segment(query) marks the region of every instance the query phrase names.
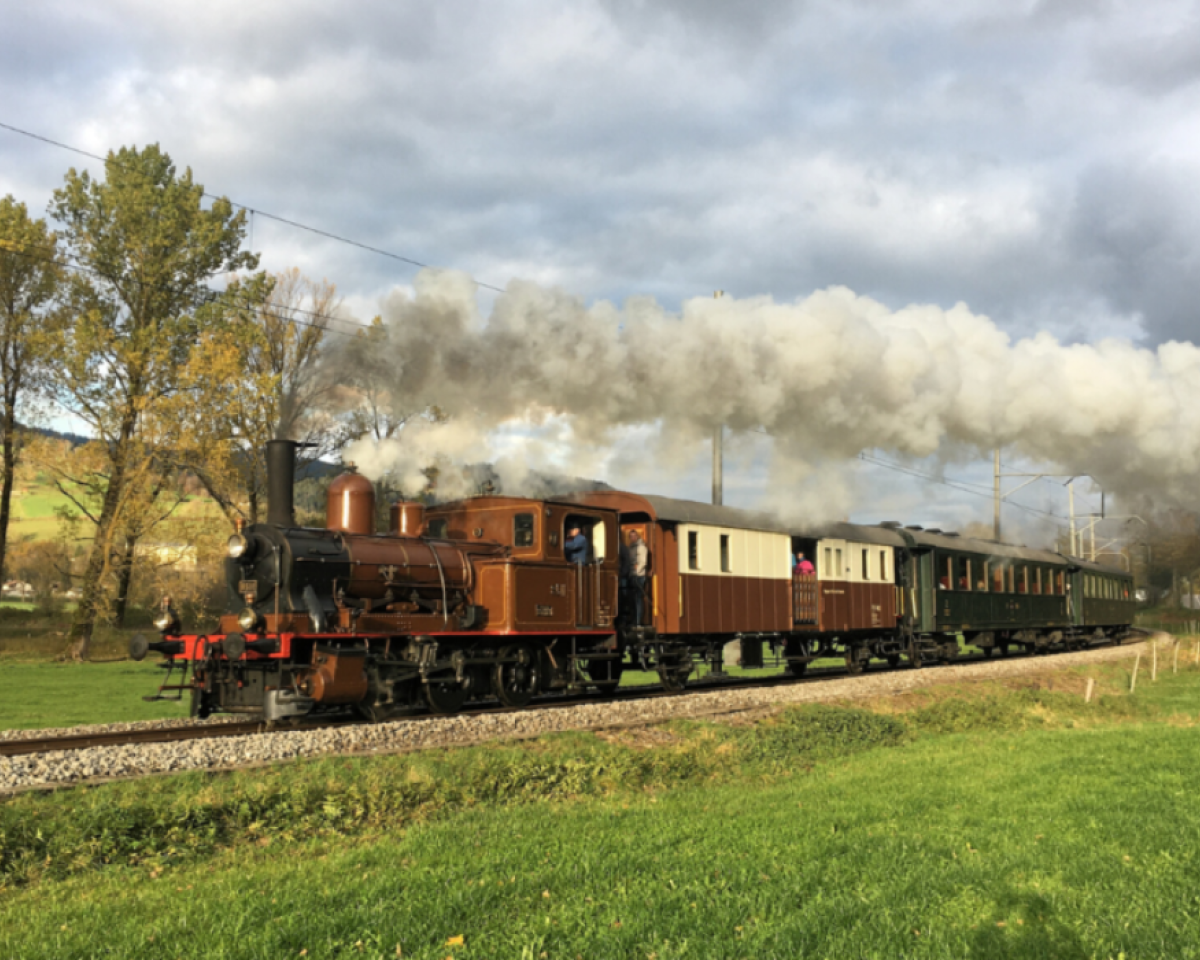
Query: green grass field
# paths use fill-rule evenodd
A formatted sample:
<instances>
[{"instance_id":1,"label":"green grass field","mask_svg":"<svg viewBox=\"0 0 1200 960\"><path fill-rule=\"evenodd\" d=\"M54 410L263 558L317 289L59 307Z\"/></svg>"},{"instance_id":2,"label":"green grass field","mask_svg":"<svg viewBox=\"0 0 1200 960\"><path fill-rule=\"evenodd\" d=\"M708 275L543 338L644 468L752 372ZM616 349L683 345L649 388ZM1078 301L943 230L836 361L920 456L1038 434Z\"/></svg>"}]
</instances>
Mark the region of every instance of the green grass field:
<instances>
[{"instance_id":1,"label":"green grass field","mask_svg":"<svg viewBox=\"0 0 1200 960\"><path fill-rule=\"evenodd\" d=\"M155 694L164 674L150 659L144 662L120 661L113 663L37 663L0 661L0 729L26 729L186 717L189 703L144 702L142 697Z\"/></svg>"},{"instance_id":2,"label":"green grass field","mask_svg":"<svg viewBox=\"0 0 1200 960\"><path fill-rule=\"evenodd\" d=\"M1196 736L1200 672L1188 669L1122 695L1122 667L1095 668L1105 693L1088 706L1060 673L1053 690L976 684L890 702L889 713L830 707L803 708L748 729L701 723L669 725L652 748L632 734L613 743L587 734L413 756L306 761L230 776L187 775L9 800L0 806L0 957L504 958L848 957L1187 958L1200 956L1200 911L1194 882L1200 857L1200 752Z\"/></svg>"},{"instance_id":3,"label":"green grass field","mask_svg":"<svg viewBox=\"0 0 1200 960\"><path fill-rule=\"evenodd\" d=\"M69 498L49 485L31 484L17 487L13 494L10 536L22 538L51 539L58 534L59 520L54 511L63 508L76 509ZM206 497L190 497L177 508L175 515L181 518L220 518L221 511L214 501Z\"/></svg>"}]
</instances>

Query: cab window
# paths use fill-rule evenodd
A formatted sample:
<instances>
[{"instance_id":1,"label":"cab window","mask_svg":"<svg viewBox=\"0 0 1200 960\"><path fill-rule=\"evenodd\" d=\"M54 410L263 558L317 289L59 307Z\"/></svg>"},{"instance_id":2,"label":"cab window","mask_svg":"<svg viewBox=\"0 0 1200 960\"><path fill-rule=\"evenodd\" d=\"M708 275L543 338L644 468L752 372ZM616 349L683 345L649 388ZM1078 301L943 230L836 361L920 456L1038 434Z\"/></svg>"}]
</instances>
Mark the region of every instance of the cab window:
<instances>
[{"instance_id":1,"label":"cab window","mask_svg":"<svg viewBox=\"0 0 1200 960\"><path fill-rule=\"evenodd\" d=\"M514 515L514 526L513 543L515 547L530 547L534 545L534 527L535 521L533 513L522 513Z\"/></svg>"}]
</instances>

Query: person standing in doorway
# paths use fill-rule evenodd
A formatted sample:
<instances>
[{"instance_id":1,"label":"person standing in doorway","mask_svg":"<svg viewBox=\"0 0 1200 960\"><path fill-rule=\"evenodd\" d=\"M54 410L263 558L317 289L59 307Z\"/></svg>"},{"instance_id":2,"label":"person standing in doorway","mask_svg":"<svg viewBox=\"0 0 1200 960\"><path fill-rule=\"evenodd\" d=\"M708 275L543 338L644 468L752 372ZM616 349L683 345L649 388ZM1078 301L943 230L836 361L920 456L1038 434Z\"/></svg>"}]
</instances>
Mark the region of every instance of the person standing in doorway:
<instances>
[{"instance_id":1,"label":"person standing in doorway","mask_svg":"<svg viewBox=\"0 0 1200 960\"><path fill-rule=\"evenodd\" d=\"M568 537L563 546L565 560L571 563L582 564L587 563L588 553L588 539L584 537L578 524L572 524L568 530Z\"/></svg>"},{"instance_id":2,"label":"person standing in doorway","mask_svg":"<svg viewBox=\"0 0 1200 960\"><path fill-rule=\"evenodd\" d=\"M639 626L643 623L648 560L648 549L637 530L631 530L628 537L630 561L629 587L634 599L634 624Z\"/></svg>"}]
</instances>

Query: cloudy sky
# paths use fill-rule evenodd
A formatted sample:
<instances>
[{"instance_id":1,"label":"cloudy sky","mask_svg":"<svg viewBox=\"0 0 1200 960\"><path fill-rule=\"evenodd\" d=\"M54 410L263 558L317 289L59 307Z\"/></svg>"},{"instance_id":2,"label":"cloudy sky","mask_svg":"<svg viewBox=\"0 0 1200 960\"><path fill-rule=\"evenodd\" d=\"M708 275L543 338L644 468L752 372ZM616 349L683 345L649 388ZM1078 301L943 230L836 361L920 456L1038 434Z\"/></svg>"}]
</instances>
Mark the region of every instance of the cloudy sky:
<instances>
[{"instance_id":1,"label":"cloudy sky","mask_svg":"<svg viewBox=\"0 0 1200 960\"><path fill-rule=\"evenodd\" d=\"M587 0L569 5L544 2L229 2L39 0L5 4L0 41L0 122L95 153L157 141L214 193L417 261L464 270L483 283L504 289L515 277L566 291L589 303L649 294L668 310L716 289L788 302L839 285L888 306L965 304L1017 339L1045 330L1067 344L1120 336L1146 347L1195 338L1200 282L1200 16L1196 3L1081 0L922 2L918 0L768 0L742 5L710 0ZM414 283L416 267L291 228L255 216L252 242L271 270L292 266L335 282L356 314L369 319L389 290ZM40 213L68 166L96 166L58 148L0 128L0 187ZM946 498L964 503L959 519L990 517L990 505L915 482L899 509ZM662 492L706 495L706 470L700 454L688 477ZM731 483L752 492L754 454ZM1035 491L1030 502L1063 510Z\"/></svg>"}]
</instances>

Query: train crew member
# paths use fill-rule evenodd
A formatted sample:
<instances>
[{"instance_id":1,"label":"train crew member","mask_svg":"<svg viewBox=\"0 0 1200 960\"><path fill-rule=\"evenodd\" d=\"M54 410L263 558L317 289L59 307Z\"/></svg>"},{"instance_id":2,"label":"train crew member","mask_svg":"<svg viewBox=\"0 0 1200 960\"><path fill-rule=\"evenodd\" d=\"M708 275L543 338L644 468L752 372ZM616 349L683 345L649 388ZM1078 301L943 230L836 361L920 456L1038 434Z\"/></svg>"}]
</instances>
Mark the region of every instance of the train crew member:
<instances>
[{"instance_id":1,"label":"train crew member","mask_svg":"<svg viewBox=\"0 0 1200 960\"><path fill-rule=\"evenodd\" d=\"M633 621L633 612L635 604L630 585L632 573L632 555L624 536L618 538L618 581L620 618L623 623L632 625Z\"/></svg>"},{"instance_id":2,"label":"train crew member","mask_svg":"<svg viewBox=\"0 0 1200 960\"><path fill-rule=\"evenodd\" d=\"M807 576L815 573L815 568L811 561L808 560L803 552L797 551L793 563L793 576Z\"/></svg>"},{"instance_id":3,"label":"train crew member","mask_svg":"<svg viewBox=\"0 0 1200 960\"><path fill-rule=\"evenodd\" d=\"M578 524L572 524L568 531L569 535L563 546L565 559L569 562L579 564L586 564L588 553L588 541L582 534Z\"/></svg>"},{"instance_id":4,"label":"train crew member","mask_svg":"<svg viewBox=\"0 0 1200 960\"><path fill-rule=\"evenodd\" d=\"M634 605L634 625L641 625L643 621L645 592L648 562L648 548L636 529L629 532L629 549L631 561L630 567L629 588L633 595Z\"/></svg>"}]
</instances>

